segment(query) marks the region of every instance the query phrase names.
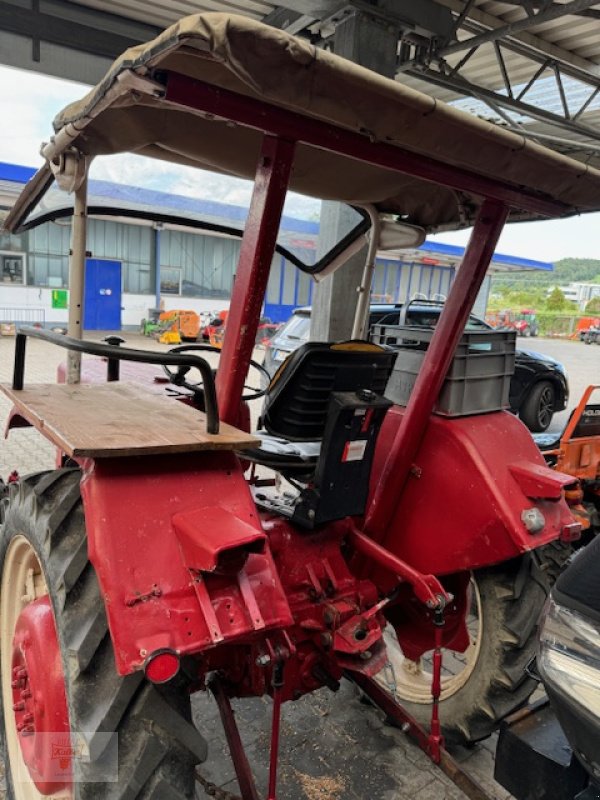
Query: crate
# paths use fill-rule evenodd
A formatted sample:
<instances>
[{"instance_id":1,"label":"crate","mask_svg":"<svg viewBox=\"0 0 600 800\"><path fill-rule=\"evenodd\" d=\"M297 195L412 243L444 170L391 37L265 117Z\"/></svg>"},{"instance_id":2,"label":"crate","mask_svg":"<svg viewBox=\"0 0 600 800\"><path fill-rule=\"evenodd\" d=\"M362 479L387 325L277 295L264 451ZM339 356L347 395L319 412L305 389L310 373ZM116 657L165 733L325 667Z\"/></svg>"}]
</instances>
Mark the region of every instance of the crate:
<instances>
[{"instance_id":1,"label":"crate","mask_svg":"<svg viewBox=\"0 0 600 800\"><path fill-rule=\"evenodd\" d=\"M460 416L478 414L508 408L510 383L514 372L516 331L489 331L464 332L461 338L434 409L435 413L446 416ZM396 404L406 406L415 383L428 347L434 333L433 329L421 327L380 325L373 328L372 340L377 343L391 346L399 352L386 389L386 396Z\"/></svg>"}]
</instances>

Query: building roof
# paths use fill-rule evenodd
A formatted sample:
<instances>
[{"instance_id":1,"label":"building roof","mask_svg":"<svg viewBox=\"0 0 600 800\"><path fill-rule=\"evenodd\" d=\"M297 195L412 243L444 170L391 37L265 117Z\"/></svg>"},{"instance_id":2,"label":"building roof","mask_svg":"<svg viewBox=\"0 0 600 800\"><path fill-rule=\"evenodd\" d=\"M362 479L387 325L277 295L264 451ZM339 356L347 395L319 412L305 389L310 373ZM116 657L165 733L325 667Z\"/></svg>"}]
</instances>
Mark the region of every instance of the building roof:
<instances>
[{"instance_id":1,"label":"building roof","mask_svg":"<svg viewBox=\"0 0 600 800\"><path fill-rule=\"evenodd\" d=\"M120 204L133 203L155 209L162 208L182 213L192 213L206 217L210 216L224 223L239 222L245 220L247 213L247 208L230 204L154 190L150 190L106 181L92 180L90 184L90 194L95 198L104 197L108 202L118 200ZM440 263L456 265L465 253L463 247L430 240L426 240L424 244L412 251L416 260L425 254L440 258ZM492 267L496 269L553 271L553 263L529 259L494 252ZM0 186L4 184L13 188L13 193L17 194L25 183L34 175L36 169L0 162ZM316 239L319 229L319 223L311 220L304 220L285 215L282 219L282 226L287 232L305 234L305 246Z\"/></svg>"}]
</instances>

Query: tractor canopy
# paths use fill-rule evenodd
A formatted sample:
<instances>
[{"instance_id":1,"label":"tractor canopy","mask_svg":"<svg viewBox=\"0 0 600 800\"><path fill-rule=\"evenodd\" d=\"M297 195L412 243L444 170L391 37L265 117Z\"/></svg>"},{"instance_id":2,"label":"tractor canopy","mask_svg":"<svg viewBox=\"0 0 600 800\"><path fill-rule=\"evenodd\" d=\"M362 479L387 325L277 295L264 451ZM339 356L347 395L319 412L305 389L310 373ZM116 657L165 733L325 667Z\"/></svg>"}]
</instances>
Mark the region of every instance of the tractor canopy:
<instances>
[{"instance_id":1,"label":"tractor canopy","mask_svg":"<svg viewBox=\"0 0 600 800\"><path fill-rule=\"evenodd\" d=\"M114 64L101 82L79 101L68 106L54 120L55 135L42 151L47 161L29 183L6 221L7 230L17 230L55 178L62 189L75 189L86 171L66 168L65 154L74 150L88 157L130 152L246 178L254 178L267 116L274 135L297 141L290 190L355 206L374 205L379 212L396 215L403 221L432 231L472 226L484 196L502 189L510 207L509 221L575 214L600 209L600 171L545 148L521 136L456 110L443 103L271 27L240 16L210 13L186 17L150 42L127 50ZM369 162L369 147L380 150L383 143L396 158L403 152L421 161L418 174L385 167L385 159ZM336 151L336 130L352 134L357 156ZM231 114L231 99L247 101L247 109ZM315 136L315 125L321 125L325 136ZM445 178L440 180L439 164L443 166Z\"/></svg>"}]
</instances>

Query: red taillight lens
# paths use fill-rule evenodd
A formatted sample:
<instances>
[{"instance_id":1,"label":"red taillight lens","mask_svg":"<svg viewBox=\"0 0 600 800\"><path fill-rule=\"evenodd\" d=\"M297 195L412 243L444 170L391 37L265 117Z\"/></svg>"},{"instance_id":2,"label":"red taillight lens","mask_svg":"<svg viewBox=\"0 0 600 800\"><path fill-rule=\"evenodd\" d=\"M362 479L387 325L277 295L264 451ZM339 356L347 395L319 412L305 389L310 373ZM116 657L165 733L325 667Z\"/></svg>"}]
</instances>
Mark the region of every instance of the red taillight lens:
<instances>
[{"instance_id":1,"label":"red taillight lens","mask_svg":"<svg viewBox=\"0 0 600 800\"><path fill-rule=\"evenodd\" d=\"M560 539L562 542L567 543L575 541L581 538L582 526L579 522L572 522L574 523L565 524L562 529Z\"/></svg>"},{"instance_id":2,"label":"red taillight lens","mask_svg":"<svg viewBox=\"0 0 600 800\"><path fill-rule=\"evenodd\" d=\"M180 665L180 659L177 653L170 651L158 651L150 655L145 666L145 675L152 683L159 684L165 683L174 678L179 671Z\"/></svg>"}]
</instances>

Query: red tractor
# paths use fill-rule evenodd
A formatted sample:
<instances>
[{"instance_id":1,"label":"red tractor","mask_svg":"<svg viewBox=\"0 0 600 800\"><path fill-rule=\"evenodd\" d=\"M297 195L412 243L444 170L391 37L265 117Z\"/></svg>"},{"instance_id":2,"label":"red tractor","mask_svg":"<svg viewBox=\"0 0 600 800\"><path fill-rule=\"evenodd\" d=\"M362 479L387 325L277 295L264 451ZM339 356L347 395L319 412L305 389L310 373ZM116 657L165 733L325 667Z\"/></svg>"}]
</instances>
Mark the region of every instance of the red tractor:
<instances>
[{"instance_id":1,"label":"red tractor","mask_svg":"<svg viewBox=\"0 0 600 800\"><path fill-rule=\"evenodd\" d=\"M2 388L14 404L9 426L33 426L57 447L57 470L10 480L2 506L0 636L4 755L8 798L141 799L194 798L196 765L206 757L206 739L191 723L190 694L210 688L217 700L244 800L260 798L231 709L230 698L270 695L273 701L268 800L276 798L281 704L348 678L414 734L436 762L448 763L443 736L475 742L526 700L535 685L523 671L532 654L536 618L546 596L544 547L576 538L580 531L563 497L571 478L547 467L525 426L503 409L505 393L473 414L447 414L436 404L459 344L505 220L558 216L598 209L600 173L442 104L282 32L241 17L207 14L186 18L150 43L127 52L90 94L58 115L43 166L25 189L5 224L13 232L49 218L41 199L55 179L59 188L74 192L73 217L68 337L28 328L17 334L13 384ZM202 343L159 354L81 339L87 176L91 158L128 150L255 180L217 374L201 353L216 349ZM338 268L370 238L369 271L384 223L412 241L428 230L473 225L469 246L404 407L383 397L391 374L407 355L363 340L302 345L286 360L264 392L261 430L251 433L248 406L247 377L274 252L287 256L277 234L287 189L354 206L355 224L318 263L299 267L318 278ZM25 380L26 342L34 336L67 349L66 383L30 386ZM177 400L166 396L163 385L118 381L122 362L166 365ZM106 382L87 383L82 353L106 359ZM442 676L442 657L459 653L465 667L456 679ZM365 331L366 319L357 318L354 330Z\"/></svg>"},{"instance_id":2,"label":"red tractor","mask_svg":"<svg viewBox=\"0 0 600 800\"><path fill-rule=\"evenodd\" d=\"M534 337L538 335L539 329L539 325L536 312L530 309L523 309L516 315L515 326L518 335L526 337Z\"/></svg>"}]
</instances>

